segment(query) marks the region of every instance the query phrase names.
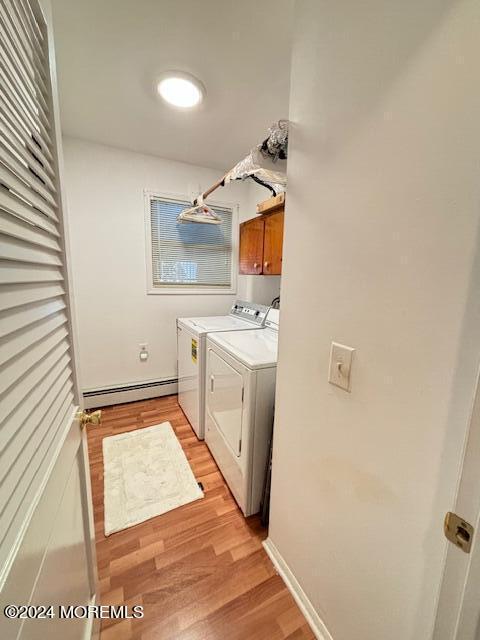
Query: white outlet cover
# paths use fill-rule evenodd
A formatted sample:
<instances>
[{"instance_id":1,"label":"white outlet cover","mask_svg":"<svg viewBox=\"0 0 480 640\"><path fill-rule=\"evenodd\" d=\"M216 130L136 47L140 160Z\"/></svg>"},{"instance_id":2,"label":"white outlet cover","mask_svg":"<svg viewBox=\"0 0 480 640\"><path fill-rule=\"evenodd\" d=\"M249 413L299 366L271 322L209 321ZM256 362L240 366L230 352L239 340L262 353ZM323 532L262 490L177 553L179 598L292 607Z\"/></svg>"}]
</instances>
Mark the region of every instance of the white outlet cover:
<instances>
[{"instance_id":1,"label":"white outlet cover","mask_svg":"<svg viewBox=\"0 0 480 640\"><path fill-rule=\"evenodd\" d=\"M340 344L332 341L331 346L330 357L329 374L328 379L329 383L333 384L347 391L351 392L351 372L353 356L355 349L351 347Z\"/></svg>"}]
</instances>

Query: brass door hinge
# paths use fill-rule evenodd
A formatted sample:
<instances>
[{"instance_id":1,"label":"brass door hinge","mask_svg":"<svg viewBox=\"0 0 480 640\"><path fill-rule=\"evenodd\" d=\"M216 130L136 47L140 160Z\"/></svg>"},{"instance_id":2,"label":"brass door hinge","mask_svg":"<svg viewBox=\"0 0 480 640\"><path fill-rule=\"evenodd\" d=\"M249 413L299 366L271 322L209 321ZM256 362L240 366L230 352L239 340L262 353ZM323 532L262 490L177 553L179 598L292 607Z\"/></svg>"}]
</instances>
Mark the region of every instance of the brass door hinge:
<instances>
[{"instance_id":1,"label":"brass door hinge","mask_svg":"<svg viewBox=\"0 0 480 640\"><path fill-rule=\"evenodd\" d=\"M451 512L447 512L444 522L444 530L446 538L466 553L470 553L474 532L474 527L469 523L461 518L456 514Z\"/></svg>"},{"instance_id":2,"label":"brass door hinge","mask_svg":"<svg viewBox=\"0 0 480 640\"><path fill-rule=\"evenodd\" d=\"M76 414L76 418L80 421L82 428L87 424L97 425L101 423L101 410L99 410L89 413L86 411L81 411Z\"/></svg>"}]
</instances>

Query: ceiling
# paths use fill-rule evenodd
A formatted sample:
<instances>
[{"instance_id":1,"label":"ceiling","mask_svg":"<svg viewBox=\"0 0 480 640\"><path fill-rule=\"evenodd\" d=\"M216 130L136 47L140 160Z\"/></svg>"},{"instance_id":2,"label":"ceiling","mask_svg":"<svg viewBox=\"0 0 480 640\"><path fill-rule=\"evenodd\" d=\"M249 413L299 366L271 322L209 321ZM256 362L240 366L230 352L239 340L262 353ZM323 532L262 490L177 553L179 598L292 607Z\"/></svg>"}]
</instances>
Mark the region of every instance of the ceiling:
<instances>
[{"instance_id":1,"label":"ceiling","mask_svg":"<svg viewBox=\"0 0 480 640\"><path fill-rule=\"evenodd\" d=\"M246 155L250 149L264 138L269 125L277 119L288 117L291 33L293 0L52 0L63 134L199 165L227 170ZM186 71L197 77L206 86L206 98L199 108L189 111L180 111L166 105L155 94L155 77L162 72L171 69Z\"/></svg>"}]
</instances>

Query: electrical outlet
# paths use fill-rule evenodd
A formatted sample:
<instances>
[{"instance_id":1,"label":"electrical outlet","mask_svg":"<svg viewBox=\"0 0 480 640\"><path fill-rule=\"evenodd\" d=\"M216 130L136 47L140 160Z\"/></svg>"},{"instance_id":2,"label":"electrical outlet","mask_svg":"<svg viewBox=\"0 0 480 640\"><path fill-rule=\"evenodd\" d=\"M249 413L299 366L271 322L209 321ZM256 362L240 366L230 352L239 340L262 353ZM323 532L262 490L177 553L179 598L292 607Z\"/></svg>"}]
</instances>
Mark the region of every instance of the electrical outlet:
<instances>
[{"instance_id":1,"label":"electrical outlet","mask_svg":"<svg viewBox=\"0 0 480 640\"><path fill-rule=\"evenodd\" d=\"M140 350L139 357L141 361L145 361L147 360L149 355L148 352L148 344L146 343L141 343L139 344Z\"/></svg>"}]
</instances>

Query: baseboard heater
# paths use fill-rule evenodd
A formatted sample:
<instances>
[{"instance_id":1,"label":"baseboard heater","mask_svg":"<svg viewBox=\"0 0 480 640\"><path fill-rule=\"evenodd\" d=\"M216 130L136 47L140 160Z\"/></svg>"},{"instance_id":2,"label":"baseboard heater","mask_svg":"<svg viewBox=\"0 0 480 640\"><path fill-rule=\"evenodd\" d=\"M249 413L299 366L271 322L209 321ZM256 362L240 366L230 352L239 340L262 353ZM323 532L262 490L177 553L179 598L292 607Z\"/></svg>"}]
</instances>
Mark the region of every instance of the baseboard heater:
<instances>
[{"instance_id":1,"label":"baseboard heater","mask_svg":"<svg viewBox=\"0 0 480 640\"><path fill-rule=\"evenodd\" d=\"M108 388L83 391L84 406L86 409L130 402L168 395L177 393L178 379L173 378L154 381L134 383L127 385L117 386Z\"/></svg>"}]
</instances>

